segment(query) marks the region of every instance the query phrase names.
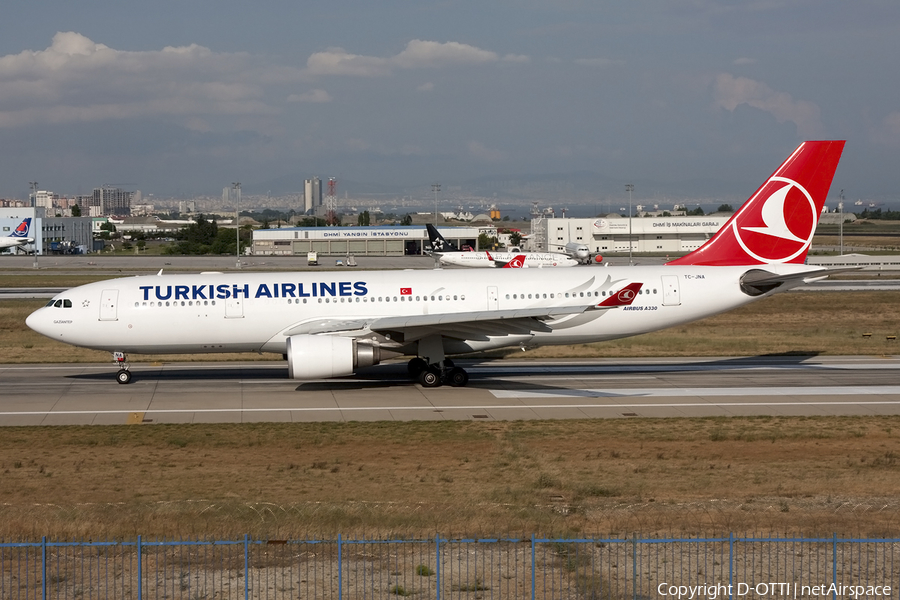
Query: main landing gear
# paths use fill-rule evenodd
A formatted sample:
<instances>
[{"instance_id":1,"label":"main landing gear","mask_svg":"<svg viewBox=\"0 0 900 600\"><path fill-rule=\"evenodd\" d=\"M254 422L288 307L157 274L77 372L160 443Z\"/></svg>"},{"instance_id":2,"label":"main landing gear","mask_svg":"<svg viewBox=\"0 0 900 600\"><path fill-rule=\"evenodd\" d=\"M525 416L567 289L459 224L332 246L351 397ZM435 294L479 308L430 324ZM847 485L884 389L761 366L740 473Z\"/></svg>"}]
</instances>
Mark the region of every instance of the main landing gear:
<instances>
[{"instance_id":1,"label":"main landing gear","mask_svg":"<svg viewBox=\"0 0 900 600\"><path fill-rule=\"evenodd\" d=\"M120 368L116 375L116 378L119 384L127 384L131 382L132 376L127 362L127 358L123 352L113 352L113 357L114 361Z\"/></svg>"},{"instance_id":2,"label":"main landing gear","mask_svg":"<svg viewBox=\"0 0 900 600\"><path fill-rule=\"evenodd\" d=\"M445 359L440 363L429 364L425 359L417 357L410 360L408 364L408 371L410 376L424 387L432 388L447 384L454 387L464 387L468 382L469 378L467 372L463 369L455 366L451 359Z\"/></svg>"}]
</instances>

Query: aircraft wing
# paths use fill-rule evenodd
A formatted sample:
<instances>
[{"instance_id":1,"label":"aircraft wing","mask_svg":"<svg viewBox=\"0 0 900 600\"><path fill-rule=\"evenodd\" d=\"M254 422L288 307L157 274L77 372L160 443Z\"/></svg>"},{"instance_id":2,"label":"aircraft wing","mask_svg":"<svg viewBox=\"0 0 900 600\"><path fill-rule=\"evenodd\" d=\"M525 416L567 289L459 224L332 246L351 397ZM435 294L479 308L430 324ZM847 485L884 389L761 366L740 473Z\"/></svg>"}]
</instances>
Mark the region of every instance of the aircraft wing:
<instances>
[{"instance_id":1,"label":"aircraft wing","mask_svg":"<svg viewBox=\"0 0 900 600\"><path fill-rule=\"evenodd\" d=\"M535 332L548 332L553 330L545 321L595 310L607 310L631 304L642 286L642 283L631 283L614 295L597 304L557 307L475 311L460 313L445 313L422 315L378 317L367 319L325 319L301 324L284 332L285 336L304 334L334 334L339 333L365 335L373 332L383 335L390 335L391 339L401 342L413 341L429 335L438 334L449 338L471 340L486 339L490 336L519 335Z\"/></svg>"}]
</instances>

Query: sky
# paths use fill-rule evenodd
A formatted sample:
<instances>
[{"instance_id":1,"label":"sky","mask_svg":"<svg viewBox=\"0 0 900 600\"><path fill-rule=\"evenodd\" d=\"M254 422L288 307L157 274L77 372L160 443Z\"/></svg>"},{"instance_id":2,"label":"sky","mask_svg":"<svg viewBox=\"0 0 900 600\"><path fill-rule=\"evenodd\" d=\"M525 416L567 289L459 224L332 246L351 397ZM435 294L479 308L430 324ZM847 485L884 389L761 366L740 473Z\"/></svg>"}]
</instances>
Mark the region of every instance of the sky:
<instances>
[{"instance_id":1,"label":"sky","mask_svg":"<svg viewBox=\"0 0 900 600\"><path fill-rule=\"evenodd\" d=\"M597 193L624 195L624 184L671 191L673 195L709 192L749 195L805 138L848 140L831 192L844 188L847 199L900 200L900 4L894 0L686 0L607 2L572 0L393 0L369 1L202 0L108 1L8 0L0 18L0 197L27 198L30 180L55 193L83 194L104 183L161 196L217 195L232 182L241 181L245 193L281 192L312 176L351 181L358 187L464 186L467 182L590 173L610 188Z\"/></svg>"}]
</instances>

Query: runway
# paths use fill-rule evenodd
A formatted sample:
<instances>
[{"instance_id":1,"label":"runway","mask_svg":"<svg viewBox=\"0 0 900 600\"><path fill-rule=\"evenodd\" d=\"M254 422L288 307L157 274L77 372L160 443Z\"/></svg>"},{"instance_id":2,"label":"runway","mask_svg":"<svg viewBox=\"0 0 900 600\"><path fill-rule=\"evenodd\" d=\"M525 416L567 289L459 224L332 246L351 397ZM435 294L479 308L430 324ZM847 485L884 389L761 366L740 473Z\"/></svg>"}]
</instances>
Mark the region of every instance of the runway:
<instances>
[{"instance_id":1,"label":"runway","mask_svg":"<svg viewBox=\"0 0 900 600\"><path fill-rule=\"evenodd\" d=\"M0 365L0 424L8 426L118 424L284 422L314 421L503 420L651 417L889 415L900 415L900 356L773 357L680 359L504 360L457 360L469 372L471 381L466 388L424 388L407 380L405 362L371 367L352 377L310 382L289 381L284 362L133 364L133 384L117 385L112 364Z\"/></svg>"}]
</instances>

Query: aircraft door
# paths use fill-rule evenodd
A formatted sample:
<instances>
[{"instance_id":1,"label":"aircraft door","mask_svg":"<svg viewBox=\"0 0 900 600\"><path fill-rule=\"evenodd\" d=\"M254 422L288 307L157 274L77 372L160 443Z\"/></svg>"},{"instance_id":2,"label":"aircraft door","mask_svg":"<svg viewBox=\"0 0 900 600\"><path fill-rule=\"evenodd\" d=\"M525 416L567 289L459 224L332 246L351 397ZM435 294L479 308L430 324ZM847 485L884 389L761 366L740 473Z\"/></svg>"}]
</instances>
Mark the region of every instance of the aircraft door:
<instances>
[{"instance_id":1,"label":"aircraft door","mask_svg":"<svg viewBox=\"0 0 900 600\"><path fill-rule=\"evenodd\" d=\"M117 321L118 290L103 290L101 295L100 312L99 320L104 321Z\"/></svg>"},{"instance_id":2,"label":"aircraft door","mask_svg":"<svg viewBox=\"0 0 900 600\"><path fill-rule=\"evenodd\" d=\"M243 309L243 298L239 297L233 297L225 300L225 318L244 318Z\"/></svg>"},{"instance_id":3,"label":"aircraft door","mask_svg":"<svg viewBox=\"0 0 900 600\"><path fill-rule=\"evenodd\" d=\"M488 310L499 310L499 299L498 288L495 286L490 286L487 288L488 296Z\"/></svg>"},{"instance_id":4,"label":"aircraft door","mask_svg":"<svg viewBox=\"0 0 900 600\"><path fill-rule=\"evenodd\" d=\"M677 306L681 304L678 276L670 275L662 276L663 302L663 306Z\"/></svg>"}]
</instances>

